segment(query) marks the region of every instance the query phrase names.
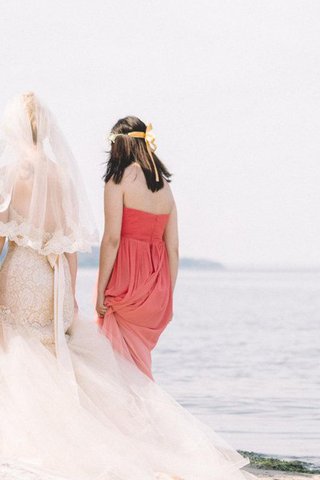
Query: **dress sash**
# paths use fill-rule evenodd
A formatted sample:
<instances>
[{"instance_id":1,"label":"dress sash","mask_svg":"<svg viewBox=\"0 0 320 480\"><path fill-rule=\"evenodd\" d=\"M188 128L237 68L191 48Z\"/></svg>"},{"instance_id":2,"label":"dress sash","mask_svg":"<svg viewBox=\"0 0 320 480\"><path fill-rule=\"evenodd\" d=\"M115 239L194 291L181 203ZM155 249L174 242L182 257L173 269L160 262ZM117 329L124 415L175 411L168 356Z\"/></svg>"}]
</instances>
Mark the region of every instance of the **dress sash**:
<instances>
[{"instance_id":1,"label":"dress sash","mask_svg":"<svg viewBox=\"0 0 320 480\"><path fill-rule=\"evenodd\" d=\"M54 328L55 348L57 361L64 369L68 375L70 380L77 390L77 384L74 370L64 328L64 308L65 286L65 275L62 255L55 255L51 254L47 256L48 261L54 272Z\"/></svg>"}]
</instances>

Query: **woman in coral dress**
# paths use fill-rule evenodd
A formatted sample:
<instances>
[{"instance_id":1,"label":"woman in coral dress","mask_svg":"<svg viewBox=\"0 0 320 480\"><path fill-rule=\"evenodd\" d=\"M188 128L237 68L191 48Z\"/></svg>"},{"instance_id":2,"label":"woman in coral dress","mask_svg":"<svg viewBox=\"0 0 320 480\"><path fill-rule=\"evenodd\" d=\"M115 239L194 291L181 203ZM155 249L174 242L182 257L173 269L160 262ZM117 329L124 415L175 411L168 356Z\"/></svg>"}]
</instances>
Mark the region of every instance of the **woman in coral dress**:
<instances>
[{"instance_id":1,"label":"woman in coral dress","mask_svg":"<svg viewBox=\"0 0 320 480\"><path fill-rule=\"evenodd\" d=\"M49 110L32 94L17 97L8 105L1 128L0 175L0 255L6 240L9 247L0 272L0 478L7 480L177 480L243 480L246 473L239 469L248 462L204 425L199 422L137 368L133 362L118 354L93 322L85 321L75 312L76 255L78 251L86 251L95 240L95 229L77 166ZM165 311L171 300L167 292L162 298L165 305L158 310L164 317L156 327L160 330L168 320ZM152 247L157 265L161 265L162 248L157 239ZM148 255L142 247L136 249L137 255ZM151 228L158 235L161 230ZM150 280L150 291L155 288ZM167 289L169 281L163 280ZM129 285L137 293L135 285Z\"/></svg>"},{"instance_id":2,"label":"woman in coral dress","mask_svg":"<svg viewBox=\"0 0 320 480\"><path fill-rule=\"evenodd\" d=\"M176 207L169 184L171 174L154 153L155 144L151 128L135 117L128 117L118 121L111 132L112 147L105 177L105 230L101 246L97 307L100 327L110 340L114 348L127 358L132 360L145 374L152 378L151 367L151 352L172 316L172 295L177 273L178 259L178 240Z\"/></svg>"}]
</instances>

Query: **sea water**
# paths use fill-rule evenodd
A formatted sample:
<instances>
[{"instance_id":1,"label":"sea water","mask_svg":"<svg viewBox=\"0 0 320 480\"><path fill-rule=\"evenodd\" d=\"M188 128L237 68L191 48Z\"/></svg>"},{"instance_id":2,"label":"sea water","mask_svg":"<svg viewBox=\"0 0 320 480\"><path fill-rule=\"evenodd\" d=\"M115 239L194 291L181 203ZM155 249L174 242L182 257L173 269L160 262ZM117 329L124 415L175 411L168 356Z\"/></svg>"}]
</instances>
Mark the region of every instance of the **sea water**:
<instances>
[{"instance_id":1,"label":"sea water","mask_svg":"<svg viewBox=\"0 0 320 480\"><path fill-rule=\"evenodd\" d=\"M182 270L179 276L175 293L174 316L153 354L153 369L156 380L162 386L184 406L218 432L236 448L276 456L303 459L319 465L320 449L320 273L314 272L247 272ZM90 319L93 315L92 297L97 274L95 270L80 270L78 283L80 307Z\"/></svg>"}]
</instances>

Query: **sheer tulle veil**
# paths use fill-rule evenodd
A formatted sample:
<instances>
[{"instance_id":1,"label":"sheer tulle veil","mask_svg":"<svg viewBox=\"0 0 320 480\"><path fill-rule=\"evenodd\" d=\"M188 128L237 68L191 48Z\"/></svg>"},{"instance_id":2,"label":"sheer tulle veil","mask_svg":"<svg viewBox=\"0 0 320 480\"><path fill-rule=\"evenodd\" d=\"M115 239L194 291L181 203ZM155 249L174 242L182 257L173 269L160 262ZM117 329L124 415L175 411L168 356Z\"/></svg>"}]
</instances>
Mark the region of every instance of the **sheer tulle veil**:
<instances>
[{"instance_id":1,"label":"sheer tulle veil","mask_svg":"<svg viewBox=\"0 0 320 480\"><path fill-rule=\"evenodd\" d=\"M28 246L45 255L90 250L91 245L98 241L98 235L78 166L68 145L51 112L34 94L31 92L17 96L8 103L0 127L0 235L15 241L19 245ZM10 208L15 211L14 220L10 220Z\"/></svg>"}]
</instances>

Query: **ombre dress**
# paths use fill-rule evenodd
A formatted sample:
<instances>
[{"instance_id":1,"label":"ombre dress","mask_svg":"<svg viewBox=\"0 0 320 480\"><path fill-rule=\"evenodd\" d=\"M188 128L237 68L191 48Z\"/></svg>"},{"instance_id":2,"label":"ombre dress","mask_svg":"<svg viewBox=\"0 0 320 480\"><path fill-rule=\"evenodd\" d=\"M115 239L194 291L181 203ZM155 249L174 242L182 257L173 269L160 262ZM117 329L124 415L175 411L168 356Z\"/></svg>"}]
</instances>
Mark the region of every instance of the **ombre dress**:
<instances>
[{"instance_id":1,"label":"ombre dress","mask_svg":"<svg viewBox=\"0 0 320 480\"><path fill-rule=\"evenodd\" d=\"M105 293L106 303L108 310L104 318L99 320L100 327L110 340L114 348L128 359L134 361L141 371L152 378L151 367L151 352L157 343L159 337L172 317L172 291L168 257L163 237L168 220L170 214L155 214L132 208L124 207L121 234L121 240L115 264Z\"/></svg>"}]
</instances>

